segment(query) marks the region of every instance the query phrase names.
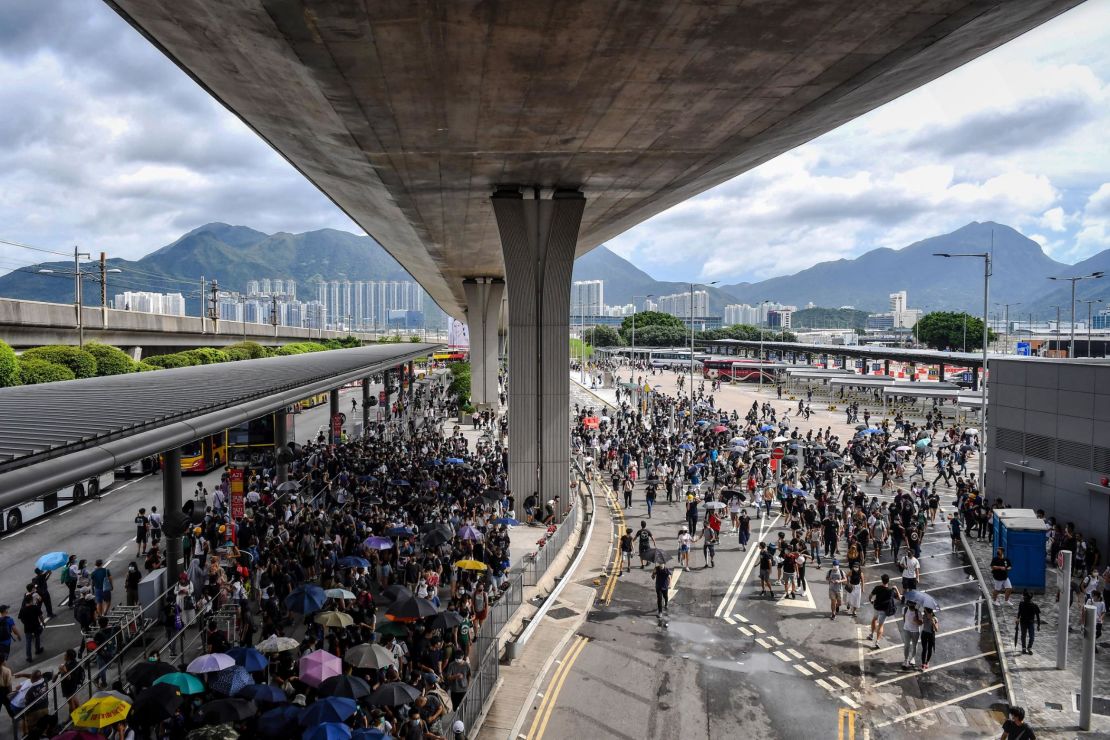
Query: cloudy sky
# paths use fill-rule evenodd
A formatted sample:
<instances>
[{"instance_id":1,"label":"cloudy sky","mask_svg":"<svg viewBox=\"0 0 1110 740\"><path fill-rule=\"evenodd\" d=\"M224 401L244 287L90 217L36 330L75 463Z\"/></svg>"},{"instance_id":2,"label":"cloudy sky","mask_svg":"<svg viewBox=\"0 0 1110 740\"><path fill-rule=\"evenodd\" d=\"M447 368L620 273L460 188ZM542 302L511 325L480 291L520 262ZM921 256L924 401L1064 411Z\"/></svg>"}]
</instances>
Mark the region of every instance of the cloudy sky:
<instances>
[{"instance_id":1,"label":"cloudy sky","mask_svg":"<svg viewBox=\"0 0 1110 740\"><path fill-rule=\"evenodd\" d=\"M609 244L656 277L732 281L760 279L884 246L897 247L982 219L1008 223L1040 242L1054 258L1073 262L1110 247L1110 37L1110 0L1089 0L1084 5L915 92L647 222ZM209 221L228 221L267 231L358 227L98 0L15 0L0 4L0 234L0 239L63 250L74 243L115 256L136 258ZM43 255L0 244L0 272L36 260Z\"/></svg>"}]
</instances>

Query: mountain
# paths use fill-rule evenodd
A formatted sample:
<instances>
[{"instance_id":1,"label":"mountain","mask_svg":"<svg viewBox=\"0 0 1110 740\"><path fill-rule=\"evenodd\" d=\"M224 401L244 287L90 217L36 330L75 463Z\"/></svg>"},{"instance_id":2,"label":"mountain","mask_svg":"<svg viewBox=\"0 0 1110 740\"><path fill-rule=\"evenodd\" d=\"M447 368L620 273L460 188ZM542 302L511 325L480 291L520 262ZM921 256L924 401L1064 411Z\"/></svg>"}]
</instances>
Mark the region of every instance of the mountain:
<instances>
[{"instance_id":1,"label":"mountain","mask_svg":"<svg viewBox=\"0 0 1110 740\"><path fill-rule=\"evenodd\" d=\"M244 291L248 280L267 278L294 279L299 297L313 296L312 279L389 280L412 280L407 272L373 238L330 229L294 234L282 232L270 235L243 226L209 223L194 230L138 260L110 259L107 266L122 271L108 276L109 297L123 291L180 292L187 296L187 313L198 314L200 281L203 276L209 285L216 279L223 290ZM49 262L29 266L0 277L0 296L63 303L73 301L73 279L62 274L72 270L72 262ZM99 305L99 285L93 281L86 281L84 303ZM53 274L42 274L42 269L53 270ZM97 270L96 265L87 265L85 269Z\"/></svg>"},{"instance_id":2,"label":"mountain","mask_svg":"<svg viewBox=\"0 0 1110 740\"><path fill-rule=\"evenodd\" d=\"M689 292L690 282L658 281L603 245L574 260L573 281L596 280L605 280L604 299L607 305L624 305L635 301L639 309L643 309L645 295L657 296ZM707 290L709 294L709 307L711 315L722 315L725 305L737 302L733 296L719 288L695 283L695 290Z\"/></svg>"},{"instance_id":3,"label":"mountain","mask_svg":"<svg viewBox=\"0 0 1110 740\"><path fill-rule=\"evenodd\" d=\"M1086 322L1088 311L1087 300L1096 302L1090 307L1095 315L1101 309L1110 308L1110 248L1070 266L1066 266L1060 271L1052 274L1057 277L1084 276L1096 272L1104 272L1108 275L1100 279L1088 279L1077 281L1075 293L1076 307L1076 322ZM1022 303L1018 308L1011 307L1010 320L1017 320L1031 313L1041 317L1055 319L1056 312L1055 305L1061 306L1061 320L1066 324L1069 320L1072 298L1070 281L1046 281L1039 295Z\"/></svg>"},{"instance_id":4,"label":"mountain","mask_svg":"<svg viewBox=\"0 0 1110 740\"><path fill-rule=\"evenodd\" d=\"M991 222L973 222L951 233L925 239L898 250L883 248L872 250L856 258L820 263L793 275L778 277L751 284L724 285L720 288L745 303L754 304L766 299L789 304L812 302L819 306L852 306L858 309L880 311L889 309L889 293L907 289L910 308L966 310L976 314L982 313L983 261L968 258L948 259L932 256L938 252L986 252L991 250L993 232L993 270L990 299L992 303L1012 303L1029 297L1031 291L1047 291L1047 277L1071 268L1048 257L1037 243L1008 226Z\"/></svg>"}]
</instances>

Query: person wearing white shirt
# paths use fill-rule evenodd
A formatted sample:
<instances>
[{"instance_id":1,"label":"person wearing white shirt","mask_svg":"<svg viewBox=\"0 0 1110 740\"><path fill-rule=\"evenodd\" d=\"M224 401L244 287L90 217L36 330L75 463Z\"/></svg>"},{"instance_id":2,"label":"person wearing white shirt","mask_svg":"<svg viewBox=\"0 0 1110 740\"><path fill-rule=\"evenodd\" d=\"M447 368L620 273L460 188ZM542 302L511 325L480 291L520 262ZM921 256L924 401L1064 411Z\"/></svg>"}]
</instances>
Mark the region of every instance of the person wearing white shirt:
<instances>
[{"instance_id":1,"label":"person wearing white shirt","mask_svg":"<svg viewBox=\"0 0 1110 740\"><path fill-rule=\"evenodd\" d=\"M918 588L918 581L920 577L920 563L918 559L914 557L911 548L905 547L903 555L898 564L902 572L902 588L903 592L914 590Z\"/></svg>"}]
</instances>

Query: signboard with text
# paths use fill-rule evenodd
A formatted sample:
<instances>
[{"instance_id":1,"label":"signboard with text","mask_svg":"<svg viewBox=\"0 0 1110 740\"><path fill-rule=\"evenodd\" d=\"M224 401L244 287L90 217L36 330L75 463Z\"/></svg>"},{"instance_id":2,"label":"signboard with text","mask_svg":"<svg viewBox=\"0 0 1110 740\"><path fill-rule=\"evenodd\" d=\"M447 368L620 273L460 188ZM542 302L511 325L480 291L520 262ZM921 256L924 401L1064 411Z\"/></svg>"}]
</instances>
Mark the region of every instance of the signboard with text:
<instances>
[{"instance_id":1,"label":"signboard with text","mask_svg":"<svg viewBox=\"0 0 1110 740\"><path fill-rule=\"evenodd\" d=\"M331 429L332 441L337 444L341 441L343 421L344 418L342 414L333 414L331 422Z\"/></svg>"},{"instance_id":2,"label":"signboard with text","mask_svg":"<svg viewBox=\"0 0 1110 740\"><path fill-rule=\"evenodd\" d=\"M230 488L230 511L233 519L239 519L245 516L245 485L244 477L245 471L241 468L229 468L228 473Z\"/></svg>"}]
</instances>

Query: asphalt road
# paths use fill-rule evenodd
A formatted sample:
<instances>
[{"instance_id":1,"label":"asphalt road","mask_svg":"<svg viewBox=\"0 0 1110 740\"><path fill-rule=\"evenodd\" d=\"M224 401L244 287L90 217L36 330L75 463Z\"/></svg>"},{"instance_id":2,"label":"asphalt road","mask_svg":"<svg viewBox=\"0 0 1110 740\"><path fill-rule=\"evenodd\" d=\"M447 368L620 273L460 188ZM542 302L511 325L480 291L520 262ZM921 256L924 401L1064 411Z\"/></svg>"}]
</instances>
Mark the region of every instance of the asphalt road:
<instances>
[{"instance_id":1,"label":"asphalt road","mask_svg":"<svg viewBox=\"0 0 1110 740\"><path fill-rule=\"evenodd\" d=\"M831 621L823 571L807 566L810 593L794 599L759 597L756 557L740 550L736 536L722 535L714 568L704 568L700 543L694 543L690 572L676 573L666 628L655 619L655 595L648 568L619 576L611 589L601 588L595 607L580 631L581 645L572 640L541 688L541 696L555 692L544 737L699 739L747 736L778 738L817 737L859 738L984 737L997 731L1004 694L989 625L976 619L979 590L963 553L953 555L946 529L939 517L923 543L921 588L940 600L938 648L927 673L902 669L902 633L892 617L878 651L866 642L871 614L865 598L884 572L898 585L900 575L887 551L881 563L867 563L862 605L856 618L844 613ZM678 527L683 524L683 506L659 501L648 521L641 487L637 487L631 508L619 513L633 530L645 519L660 548L676 553ZM750 387L727 387L717 395L718 406L745 413L755 398L770 400L781 410L788 405ZM844 439L853 431L843 424L843 413L821 411L808 422L796 423L802 431L830 426ZM783 521L772 515L768 520L753 520L752 548L759 539L773 540ZM673 373L648 378L652 385L674 393ZM863 488L881 499L876 482ZM951 506L953 495L943 495L942 508Z\"/></svg>"},{"instance_id":2,"label":"asphalt road","mask_svg":"<svg viewBox=\"0 0 1110 740\"><path fill-rule=\"evenodd\" d=\"M0 603L11 604L13 617L37 560L45 552L62 550L89 561L89 570L97 558L104 558L115 578L118 598L123 599L123 579L128 563L134 560L142 567L142 559L136 557L133 520L140 507L162 506L162 474L119 480L97 500L90 500L53 513L0 538ZM34 663L56 666L65 650L77 644L78 632L70 611L63 603L68 594L55 575L51 579L51 594L56 617L48 622L43 638L44 651ZM294 439L303 443L315 437L328 421L330 408L325 404L295 415ZM188 475L183 478L183 496L189 497L198 480L203 482L211 492L225 469L221 468L204 475ZM359 400L361 415L361 389L341 390L340 410L347 415L347 430L352 430L351 398ZM16 670L24 670L28 664L24 660L22 642L13 645L11 665Z\"/></svg>"}]
</instances>

